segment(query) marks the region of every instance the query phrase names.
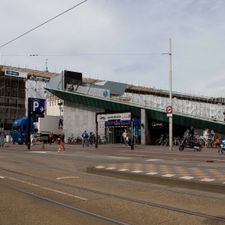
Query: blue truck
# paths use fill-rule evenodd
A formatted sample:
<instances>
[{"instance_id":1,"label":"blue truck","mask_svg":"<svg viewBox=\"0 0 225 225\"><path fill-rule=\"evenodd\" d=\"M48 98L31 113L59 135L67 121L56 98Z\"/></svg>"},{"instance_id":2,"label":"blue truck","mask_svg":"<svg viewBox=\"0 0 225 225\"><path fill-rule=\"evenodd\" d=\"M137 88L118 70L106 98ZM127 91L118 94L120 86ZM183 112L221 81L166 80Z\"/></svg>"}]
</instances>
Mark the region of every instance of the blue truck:
<instances>
[{"instance_id":1,"label":"blue truck","mask_svg":"<svg viewBox=\"0 0 225 225\"><path fill-rule=\"evenodd\" d=\"M46 116L43 118L38 118L38 121L34 123L32 119L31 120L30 129L30 133L31 135L35 134L39 139L46 142L50 133L52 134L54 140L57 139L57 138L62 131L62 127L63 121L62 123L62 118L58 116ZM12 127L11 136L13 140L13 143L23 144L27 142L27 137L28 117L23 117L19 119L18 119L13 122Z\"/></svg>"},{"instance_id":2,"label":"blue truck","mask_svg":"<svg viewBox=\"0 0 225 225\"><path fill-rule=\"evenodd\" d=\"M13 122L12 127L11 136L13 140L13 143L23 144L26 143L27 137L28 119L28 117L23 117L19 119L18 119ZM35 131L35 127L33 122L31 118L30 129L30 133L33 134L34 134Z\"/></svg>"}]
</instances>

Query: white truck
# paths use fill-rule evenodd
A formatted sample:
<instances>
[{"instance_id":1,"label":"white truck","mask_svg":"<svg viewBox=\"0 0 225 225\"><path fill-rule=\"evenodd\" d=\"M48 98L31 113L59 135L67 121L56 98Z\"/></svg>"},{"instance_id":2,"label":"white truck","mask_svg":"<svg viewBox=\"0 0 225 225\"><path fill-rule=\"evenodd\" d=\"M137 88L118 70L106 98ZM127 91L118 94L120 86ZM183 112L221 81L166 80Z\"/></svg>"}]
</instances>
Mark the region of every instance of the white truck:
<instances>
[{"instance_id":1,"label":"white truck","mask_svg":"<svg viewBox=\"0 0 225 225\"><path fill-rule=\"evenodd\" d=\"M43 118L38 118L38 122L35 123L36 129L37 127L37 132L38 136L40 136L43 141L48 141L48 136L51 132L53 140L55 140L62 131L63 126L63 122L62 117L58 116L46 116Z\"/></svg>"}]
</instances>

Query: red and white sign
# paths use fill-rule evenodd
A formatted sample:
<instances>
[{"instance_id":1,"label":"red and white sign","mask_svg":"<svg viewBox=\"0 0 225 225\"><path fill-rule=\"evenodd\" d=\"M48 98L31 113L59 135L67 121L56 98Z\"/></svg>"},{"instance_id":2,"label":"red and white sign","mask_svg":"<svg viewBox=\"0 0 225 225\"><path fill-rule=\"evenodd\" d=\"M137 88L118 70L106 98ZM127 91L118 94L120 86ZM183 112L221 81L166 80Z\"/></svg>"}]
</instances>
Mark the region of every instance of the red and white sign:
<instances>
[{"instance_id":1,"label":"red and white sign","mask_svg":"<svg viewBox=\"0 0 225 225\"><path fill-rule=\"evenodd\" d=\"M166 108L166 113L168 114L172 114L173 113L173 109L171 105L168 105Z\"/></svg>"}]
</instances>

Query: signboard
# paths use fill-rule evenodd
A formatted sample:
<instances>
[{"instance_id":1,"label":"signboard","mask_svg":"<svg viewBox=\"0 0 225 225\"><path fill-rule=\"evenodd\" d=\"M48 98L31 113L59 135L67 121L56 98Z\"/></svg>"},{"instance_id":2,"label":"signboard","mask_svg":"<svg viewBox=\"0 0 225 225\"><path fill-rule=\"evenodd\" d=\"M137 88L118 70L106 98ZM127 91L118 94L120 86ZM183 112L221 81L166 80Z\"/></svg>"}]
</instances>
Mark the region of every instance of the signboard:
<instances>
[{"instance_id":1,"label":"signboard","mask_svg":"<svg viewBox=\"0 0 225 225\"><path fill-rule=\"evenodd\" d=\"M151 124L152 127L155 128L163 128L164 126L165 125L161 122L154 122L154 120Z\"/></svg>"},{"instance_id":2,"label":"signboard","mask_svg":"<svg viewBox=\"0 0 225 225\"><path fill-rule=\"evenodd\" d=\"M131 120L114 120L110 121L106 121L105 124L106 127L111 126L115 127L116 126L129 126L131 122Z\"/></svg>"},{"instance_id":3,"label":"signboard","mask_svg":"<svg viewBox=\"0 0 225 225\"><path fill-rule=\"evenodd\" d=\"M29 98L30 102L31 101L30 105L31 103L30 107L31 105L30 112L33 114L38 114L43 115L45 111L45 99L33 98Z\"/></svg>"},{"instance_id":4,"label":"signboard","mask_svg":"<svg viewBox=\"0 0 225 225\"><path fill-rule=\"evenodd\" d=\"M22 72L21 72L10 70L5 70L4 73L5 76L10 76L22 78L26 78L27 80L27 75L29 74Z\"/></svg>"},{"instance_id":5,"label":"signboard","mask_svg":"<svg viewBox=\"0 0 225 225\"><path fill-rule=\"evenodd\" d=\"M168 105L166 108L167 117L172 117L173 110L172 105Z\"/></svg>"},{"instance_id":6,"label":"signboard","mask_svg":"<svg viewBox=\"0 0 225 225\"><path fill-rule=\"evenodd\" d=\"M109 97L109 91L108 90L104 90L103 95L105 97Z\"/></svg>"},{"instance_id":7,"label":"signboard","mask_svg":"<svg viewBox=\"0 0 225 225\"><path fill-rule=\"evenodd\" d=\"M64 76L64 86L65 90L69 85L74 85L81 84L82 82L82 73L71 71L64 70L63 74Z\"/></svg>"},{"instance_id":8,"label":"signboard","mask_svg":"<svg viewBox=\"0 0 225 225\"><path fill-rule=\"evenodd\" d=\"M97 122L101 122L114 121L130 121L131 119L131 112L126 112L128 113L123 113L107 114L98 114L97 117Z\"/></svg>"},{"instance_id":9,"label":"signboard","mask_svg":"<svg viewBox=\"0 0 225 225\"><path fill-rule=\"evenodd\" d=\"M172 114L173 110L172 106L170 105L169 104L166 108L166 113L168 114Z\"/></svg>"}]
</instances>

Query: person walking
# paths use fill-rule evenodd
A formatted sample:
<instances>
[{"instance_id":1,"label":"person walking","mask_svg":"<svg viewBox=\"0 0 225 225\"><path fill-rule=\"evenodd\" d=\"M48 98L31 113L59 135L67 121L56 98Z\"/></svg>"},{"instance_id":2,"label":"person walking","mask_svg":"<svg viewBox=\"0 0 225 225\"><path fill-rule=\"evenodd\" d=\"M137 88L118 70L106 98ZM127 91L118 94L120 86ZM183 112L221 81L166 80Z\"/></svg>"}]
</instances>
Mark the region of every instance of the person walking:
<instances>
[{"instance_id":1,"label":"person walking","mask_svg":"<svg viewBox=\"0 0 225 225\"><path fill-rule=\"evenodd\" d=\"M125 129L124 132L122 134L122 138L123 144L125 144L126 146L127 142L127 131Z\"/></svg>"},{"instance_id":2,"label":"person walking","mask_svg":"<svg viewBox=\"0 0 225 225\"><path fill-rule=\"evenodd\" d=\"M95 136L94 132L90 132L89 142L92 147L95 143Z\"/></svg>"},{"instance_id":3,"label":"person walking","mask_svg":"<svg viewBox=\"0 0 225 225\"><path fill-rule=\"evenodd\" d=\"M61 141L60 138L60 134L57 139L57 143L58 151L59 153L61 149L60 145Z\"/></svg>"},{"instance_id":4,"label":"person walking","mask_svg":"<svg viewBox=\"0 0 225 225\"><path fill-rule=\"evenodd\" d=\"M65 151L65 140L64 142L65 136L63 132L61 135L60 134L57 141L59 142L57 142L58 146L58 152Z\"/></svg>"},{"instance_id":5,"label":"person walking","mask_svg":"<svg viewBox=\"0 0 225 225\"><path fill-rule=\"evenodd\" d=\"M48 140L49 144L52 144L53 142L53 133L51 131L48 135Z\"/></svg>"},{"instance_id":6,"label":"person walking","mask_svg":"<svg viewBox=\"0 0 225 225\"><path fill-rule=\"evenodd\" d=\"M218 149L218 153L224 154L225 150L225 137L222 137L221 141L221 145L219 151Z\"/></svg>"},{"instance_id":7,"label":"person walking","mask_svg":"<svg viewBox=\"0 0 225 225\"><path fill-rule=\"evenodd\" d=\"M60 149L61 151L65 151L65 136L63 132L60 136Z\"/></svg>"},{"instance_id":8,"label":"person walking","mask_svg":"<svg viewBox=\"0 0 225 225\"><path fill-rule=\"evenodd\" d=\"M84 147L85 146L89 146L88 140L89 136L86 130L82 133L82 146Z\"/></svg>"},{"instance_id":9,"label":"person walking","mask_svg":"<svg viewBox=\"0 0 225 225\"><path fill-rule=\"evenodd\" d=\"M4 142L5 144L4 139L5 137L3 132L0 131L0 147L4 148L2 147L4 147Z\"/></svg>"},{"instance_id":10,"label":"person walking","mask_svg":"<svg viewBox=\"0 0 225 225\"><path fill-rule=\"evenodd\" d=\"M205 146L206 147L208 147L209 141L209 130L207 127L203 132L203 138Z\"/></svg>"}]
</instances>

